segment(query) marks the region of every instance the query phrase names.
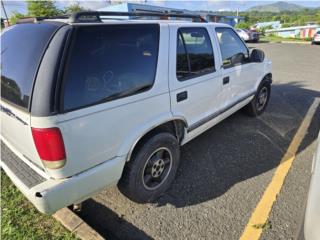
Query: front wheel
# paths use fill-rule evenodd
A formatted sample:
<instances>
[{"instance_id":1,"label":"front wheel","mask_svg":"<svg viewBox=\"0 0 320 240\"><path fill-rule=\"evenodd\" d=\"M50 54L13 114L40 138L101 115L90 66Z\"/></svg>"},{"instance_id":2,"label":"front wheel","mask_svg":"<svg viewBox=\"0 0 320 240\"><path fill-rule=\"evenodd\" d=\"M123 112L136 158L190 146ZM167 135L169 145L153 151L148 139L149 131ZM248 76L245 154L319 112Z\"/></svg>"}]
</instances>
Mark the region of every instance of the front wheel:
<instances>
[{"instance_id":1,"label":"front wheel","mask_svg":"<svg viewBox=\"0 0 320 240\"><path fill-rule=\"evenodd\" d=\"M247 115L255 117L261 115L265 110L268 104L270 96L271 91L271 87L270 83L266 82L263 82L259 87L254 97L251 101L245 108Z\"/></svg>"},{"instance_id":2,"label":"front wheel","mask_svg":"<svg viewBox=\"0 0 320 240\"><path fill-rule=\"evenodd\" d=\"M152 202L158 198L168 189L175 177L179 165L180 151L179 144L175 136L169 133L160 133L153 136L144 143L134 155L132 159L125 166L123 175L119 182L118 186L121 192L130 199L136 202L141 203Z\"/></svg>"}]
</instances>

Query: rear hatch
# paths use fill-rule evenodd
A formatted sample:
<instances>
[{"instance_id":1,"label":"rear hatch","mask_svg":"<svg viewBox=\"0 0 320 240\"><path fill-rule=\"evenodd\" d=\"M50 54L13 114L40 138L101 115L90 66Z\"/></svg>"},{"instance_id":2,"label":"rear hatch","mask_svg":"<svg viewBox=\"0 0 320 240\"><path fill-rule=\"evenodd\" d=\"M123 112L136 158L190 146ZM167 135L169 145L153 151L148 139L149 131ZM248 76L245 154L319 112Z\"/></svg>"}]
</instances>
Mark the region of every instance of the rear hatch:
<instances>
[{"instance_id":1,"label":"rear hatch","mask_svg":"<svg viewBox=\"0 0 320 240\"><path fill-rule=\"evenodd\" d=\"M35 147L31 131L30 122L30 111L33 86L42 57L52 37L59 27L58 25L45 23L39 24L24 24L16 25L4 30L1 35L1 136L5 143L10 146L23 155L27 159L42 168L42 164Z\"/></svg>"}]
</instances>

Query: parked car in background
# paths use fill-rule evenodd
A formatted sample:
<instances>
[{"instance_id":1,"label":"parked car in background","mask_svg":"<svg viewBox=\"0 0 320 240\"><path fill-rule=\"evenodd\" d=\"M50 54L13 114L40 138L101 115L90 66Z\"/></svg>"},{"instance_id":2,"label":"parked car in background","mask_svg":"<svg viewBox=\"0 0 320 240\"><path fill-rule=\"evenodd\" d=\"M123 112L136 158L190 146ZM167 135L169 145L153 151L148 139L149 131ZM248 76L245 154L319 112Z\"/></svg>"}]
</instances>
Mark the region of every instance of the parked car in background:
<instances>
[{"instance_id":1,"label":"parked car in background","mask_svg":"<svg viewBox=\"0 0 320 240\"><path fill-rule=\"evenodd\" d=\"M73 15L68 19L59 19L34 23L19 24L6 29L1 36L2 51L1 56L1 130L2 154L1 166L14 183L41 212L52 213L61 208L83 201L107 186L118 184L119 188L129 199L141 203L154 201L166 191L174 179L179 165L180 147L237 111L244 108L250 116L262 115L268 104L272 83L271 63L260 49L250 51L231 26L225 24L201 22L148 20L103 20L99 16L110 16L105 12L83 12Z\"/></svg>"},{"instance_id":2,"label":"parked car in background","mask_svg":"<svg viewBox=\"0 0 320 240\"><path fill-rule=\"evenodd\" d=\"M240 29L236 29L237 32L240 37L246 42L258 42L260 38L260 34L256 31L254 30Z\"/></svg>"},{"instance_id":3,"label":"parked car in background","mask_svg":"<svg viewBox=\"0 0 320 240\"><path fill-rule=\"evenodd\" d=\"M314 157L312 165L312 171L311 169L312 175L310 185L308 198L305 216L304 229L304 234L305 240L318 240L320 235L320 230L319 226L320 220L320 168L320 134L319 132L317 148Z\"/></svg>"},{"instance_id":4,"label":"parked car in background","mask_svg":"<svg viewBox=\"0 0 320 240\"><path fill-rule=\"evenodd\" d=\"M236 31L240 37L243 41L249 41L250 37L248 33L243 29L236 29Z\"/></svg>"},{"instance_id":5,"label":"parked car in background","mask_svg":"<svg viewBox=\"0 0 320 240\"><path fill-rule=\"evenodd\" d=\"M320 31L317 31L314 36L312 42L312 44L319 44L320 42Z\"/></svg>"},{"instance_id":6,"label":"parked car in background","mask_svg":"<svg viewBox=\"0 0 320 240\"><path fill-rule=\"evenodd\" d=\"M255 30L248 30L250 37L251 40L249 41L255 42L259 42L260 38L260 33Z\"/></svg>"}]
</instances>

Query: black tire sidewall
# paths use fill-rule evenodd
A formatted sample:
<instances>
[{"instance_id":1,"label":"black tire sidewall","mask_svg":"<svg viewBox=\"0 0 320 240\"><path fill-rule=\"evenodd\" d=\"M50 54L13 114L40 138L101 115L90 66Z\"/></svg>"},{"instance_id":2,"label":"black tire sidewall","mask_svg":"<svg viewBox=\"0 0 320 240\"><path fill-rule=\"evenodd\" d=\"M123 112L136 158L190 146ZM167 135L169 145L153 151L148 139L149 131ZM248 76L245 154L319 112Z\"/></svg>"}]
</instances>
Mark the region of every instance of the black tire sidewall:
<instances>
[{"instance_id":1,"label":"black tire sidewall","mask_svg":"<svg viewBox=\"0 0 320 240\"><path fill-rule=\"evenodd\" d=\"M126 176L127 180L125 186L122 185L120 179L120 189L127 197L136 202L141 202L141 203L154 201L156 199L169 188L174 179L179 165L180 153L180 149L179 144L177 140L172 134L168 133L160 133L150 138L143 146L142 146L134 157L125 167ZM147 161L153 152L157 149L163 147L164 147L170 150L172 157L172 164L171 169L167 178L159 187L153 190L146 189L143 183L143 173L145 165Z\"/></svg>"},{"instance_id":2,"label":"black tire sidewall","mask_svg":"<svg viewBox=\"0 0 320 240\"><path fill-rule=\"evenodd\" d=\"M265 110L269 102L271 91L271 86L269 82L264 81L264 82L261 83L255 96L253 103L254 106L253 107L257 116L262 114ZM267 100L263 108L260 110L257 109L257 103L259 94L262 88L263 88L266 87L268 92L267 93Z\"/></svg>"}]
</instances>

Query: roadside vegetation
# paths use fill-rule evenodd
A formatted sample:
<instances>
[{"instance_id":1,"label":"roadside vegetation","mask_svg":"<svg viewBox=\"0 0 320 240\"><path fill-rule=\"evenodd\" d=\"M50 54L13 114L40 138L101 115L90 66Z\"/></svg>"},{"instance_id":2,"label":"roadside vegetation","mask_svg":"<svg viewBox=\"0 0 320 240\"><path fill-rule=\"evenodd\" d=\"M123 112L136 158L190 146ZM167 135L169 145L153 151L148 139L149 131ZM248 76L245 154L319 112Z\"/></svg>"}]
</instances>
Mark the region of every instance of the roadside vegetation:
<instances>
[{"instance_id":1,"label":"roadside vegetation","mask_svg":"<svg viewBox=\"0 0 320 240\"><path fill-rule=\"evenodd\" d=\"M311 42L312 39L310 38L306 38L302 39L298 38L294 38L288 37L290 38L285 38L273 35L270 35L266 36L261 36L260 39L261 42L281 42L285 41L292 42Z\"/></svg>"},{"instance_id":2,"label":"roadside vegetation","mask_svg":"<svg viewBox=\"0 0 320 240\"><path fill-rule=\"evenodd\" d=\"M258 22L280 21L282 25L282 27L286 27L301 26L311 22L315 23L320 24L320 8L316 8L314 9L305 9L298 11L286 11L276 12L260 12L256 11L240 12L239 15L245 18L245 22L242 24L246 24L246 26L251 26ZM219 14L236 15L236 12L223 12Z\"/></svg>"},{"instance_id":3,"label":"roadside vegetation","mask_svg":"<svg viewBox=\"0 0 320 240\"><path fill-rule=\"evenodd\" d=\"M72 13L85 10L85 9L80 6L79 2L76 2L70 5L69 5L63 9L60 9L56 7L56 2L54 1L39 1L28 0L27 3L27 14L22 14L18 12L14 12L11 16L9 20L9 21L11 25L16 24L17 20L22 18L29 17L46 17L57 16L67 14L72 14Z\"/></svg>"},{"instance_id":4,"label":"roadside vegetation","mask_svg":"<svg viewBox=\"0 0 320 240\"><path fill-rule=\"evenodd\" d=\"M28 240L37 239L49 239L56 240L65 239L67 240L76 239L74 235L67 230L51 216L39 213L11 182L11 181L3 171L1 171L1 239L5 240L18 239L24 239Z\"/></svg>"}]
</instances>

